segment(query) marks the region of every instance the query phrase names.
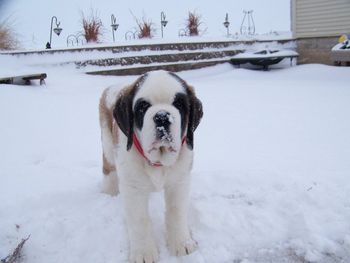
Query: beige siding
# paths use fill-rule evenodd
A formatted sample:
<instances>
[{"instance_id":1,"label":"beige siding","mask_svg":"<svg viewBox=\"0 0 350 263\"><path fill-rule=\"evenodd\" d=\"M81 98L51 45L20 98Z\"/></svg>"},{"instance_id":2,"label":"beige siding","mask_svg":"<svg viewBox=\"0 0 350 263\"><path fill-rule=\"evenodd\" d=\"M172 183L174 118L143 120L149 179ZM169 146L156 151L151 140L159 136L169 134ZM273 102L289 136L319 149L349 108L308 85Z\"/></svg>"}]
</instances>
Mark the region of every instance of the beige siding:
<instances>
[{"instance_id":1,"label":"beige siding","mask_svg":"<svg viewBox=\"0 0 350 263\"><path fill-rule=\"evenodd\" d=\"M292 28L295 38L310 37L338 36L345 33L350 33L350 0L292 0Z\"/></svg>"}]
</instances>

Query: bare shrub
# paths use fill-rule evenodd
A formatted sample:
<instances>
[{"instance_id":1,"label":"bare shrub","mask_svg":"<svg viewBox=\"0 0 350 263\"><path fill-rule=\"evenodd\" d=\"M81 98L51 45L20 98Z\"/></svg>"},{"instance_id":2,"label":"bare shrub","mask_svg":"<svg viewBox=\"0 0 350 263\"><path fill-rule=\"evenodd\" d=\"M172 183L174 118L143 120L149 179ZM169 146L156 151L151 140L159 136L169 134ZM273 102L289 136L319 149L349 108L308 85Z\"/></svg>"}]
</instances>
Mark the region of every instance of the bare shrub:
<instances>
[{"instance_id":1,"label":"bare shrub","mask_svg":"<svg viewBox=\"0 0 350 263\"><path fill-rule=\"evenodd\" d=\"M138 27L138 31L137 31L139 40L140 39L145 38L152 38L153 36L154 31L155 33L154 25L152 22L152 21L146 19L145 16L143 16L142 21L138 20L134 14L130 11L136 22Z\"/></svg>"},{"instance_id":2,"label":"bare shrub","mask_svg":"<svg viewBox=\"0 0 350 263\"><path fill-rule=\"evenodd\" d=\"M199 28L202 23L200 15L195 13L196 12L189 12L188 17L186 21L186 28L188 32L189 36L198 36L200 32L200 30Z\"/></svg>"},{"instance_id":3,"label":"bare shrub","mask_svg":"<svg viewBox=\"0 0 350 263\"><path fill-rule=\"evenodd\" d=\"M87 18L83 12L81 12L81 21L83 28L83 33L82 33L85 38L86 42L89 43L93 42L95 43L99 42L100 38L103 34L103 25L101 20L98 15L96 10L91 9L90 15Z\"/></svg>"},{"instance_id":4,"label":"bare shrub","mask_svg":"<svg viewBox=\"0 0 350 263\"><path fill-rule=\"evenodd\" d=\"M5 19L4 21L0 22L0 50L8 50L15 49L19 47L19 43L16 37L16 35L14 31L10 25L9 20L10 19Z\"/></svg>"},{"instance_id":5,"label":"bare shrub","mask_svg":"<svg viewBox=\"0 0 350 263\"><path fill-rule=\"evenodd\" d=\"M140 38L152 38L153 36L152 32L154 31L153 27L153 23L150 21L148 21L142 20L142 22L138 24L139 29L138 36Z\"/></svg>"}]
</instances>

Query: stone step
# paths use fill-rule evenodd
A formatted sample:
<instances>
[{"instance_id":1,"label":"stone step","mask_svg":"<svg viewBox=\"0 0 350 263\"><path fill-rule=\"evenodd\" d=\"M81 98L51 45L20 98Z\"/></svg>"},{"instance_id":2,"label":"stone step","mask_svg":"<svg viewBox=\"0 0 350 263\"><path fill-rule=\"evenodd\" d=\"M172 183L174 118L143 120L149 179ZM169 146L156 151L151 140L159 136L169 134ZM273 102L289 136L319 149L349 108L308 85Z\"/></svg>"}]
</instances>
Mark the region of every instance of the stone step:
<instances>
[{"instance_id":1,"label":"stone step","mask_svg":"<svg viewBox=\"0 0 350 263\"><path fill-rule=\"evenodd\" d=\"M197 42L154 43L138 42L141 44L125 45L115 45L103 46L99 45L80 48L65 49L12 52L1 52L0 55L11 55L19 57L27 55L41 55L50 54L47 59L43 59L43 63L55 65L74 64L78 67L86 67L87 74L104 75L138 75L146 72L152 70L162 69L172 71L178 71L194 69L215 65L221 63L227 62L235 55L253 46L257 48L262 46L266 47L270 44L274 45L289 46L293 45L293 39L285 39L276 41L268 40L263 40L237 41L237 40Z\"/></svg>"},{"instance_id":2,"label":"stone step","mask_svg":"<svg viewBox=\"0 0 350 263\"><path fill-rule=\"evenodd\" d=\"M137 64L146 65L154 63L166 63L194 61L206 60L211 59L215 59L227 57L228 59L238 53L243 52L240 50L221 50L223 51L191 52L162 53L151 55L145 55L121 57L112 58L96 59L75 62L77 67L94 66L104 67L109 66L114 66L118 65L123 66L127 66Z\"/></svg>"},{"instance_id":3,"label":"stone step","mask_svg":"<svg viewBox=\"0 0 350 263\"><path fill-rule=\"evenodd\" d=\"M187 42L161 43L144 43L128 45L105 45L87 46L74 48L52 49L47 49L27 51L19 51L1 52L1 54L15 55L17 56L21 55L42 54L67 53L65 52L84 52L101 51L105 51L115 53L122 53L136 51L151 50L155 51L172 50L177 50L181 51L186 50L200 50L208 48L213 49L215 48L220 49L240 45L252 45L256 43L267 43L272 41L270 40L247 40L243 41L239 40L228 40L226 41L219 41ZM278 43L283 44L292 41L292 39L282 39L277 41Z\"/></svg>"},{"instance_id":4,"label":"stone step","mask_svg":"<svg viewBox=\"0 0 350 263\"><path fill-rule=\"evenodd\" d=\"M92 71L86 72L87 74L94 75L111 75L115 76L136 75L140 75L153 70L165 70L169 71L174 72L197 69L205 67L213 66L215 65L229 62L229 59L224 58L222 59L216 59L197 61L186 62L172 63L166 63L152 64L148 66L128 67L122 67L111 69Z\"/></svg>"}]
</instances>

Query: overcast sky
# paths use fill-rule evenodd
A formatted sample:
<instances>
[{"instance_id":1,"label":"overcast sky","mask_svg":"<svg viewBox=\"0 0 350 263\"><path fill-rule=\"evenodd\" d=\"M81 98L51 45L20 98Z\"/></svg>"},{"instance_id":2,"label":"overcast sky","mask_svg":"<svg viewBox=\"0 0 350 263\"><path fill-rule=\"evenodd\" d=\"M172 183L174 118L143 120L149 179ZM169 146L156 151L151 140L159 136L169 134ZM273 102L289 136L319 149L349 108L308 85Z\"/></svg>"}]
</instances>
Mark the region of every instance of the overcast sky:
<instances>
[{"instance_id":1,"label":"overcast sky","mask_svg":"<svg viewBox=\"0 0 350 263\"><path fill-rule=\"evenodd\" d=\"M44 47L49 38L51 17L55 15L61 23L63 30L61 36L53 36L52 47L66 47L66 39L69 34L75 34L81 30L81 11L89 15L91 8L96 9L105 27L103 42L112 42L112 36L110 24L111 14L115 15L120 25L116 33L117 41L124 41L125 32L132 30L136 25L135 21L130 12L131 10L139 20L144 16L155 24L156 31L155 36L160 38L160 12L164 11L169 22L164 32L164 40L176 38L180 29L184 27L188 11L195 11L202 16L202 30L206 29L205 36L210 37L225 36L226 30L223 25L225 14L229 13L230 29L231 34L239 31L243 16L243 10L252 10L257 33L263 33L271 31L290 31L290 0L215 0L179 0L175 1L153 0L128 0L124 1L110 0L89 1L85 0L61 0L57 1L45 0L0 0L0 21L10 17L11 24L18 34L24 48Z\"/></svg>"}]
</instances>

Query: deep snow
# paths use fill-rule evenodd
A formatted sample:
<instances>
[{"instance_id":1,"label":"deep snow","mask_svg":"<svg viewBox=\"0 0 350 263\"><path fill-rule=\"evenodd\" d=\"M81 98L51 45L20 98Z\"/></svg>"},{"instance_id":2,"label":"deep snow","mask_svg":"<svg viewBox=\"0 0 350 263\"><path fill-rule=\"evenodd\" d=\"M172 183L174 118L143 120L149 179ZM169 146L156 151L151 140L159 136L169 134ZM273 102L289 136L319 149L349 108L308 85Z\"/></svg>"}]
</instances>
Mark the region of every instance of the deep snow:
<instances>
[{"instance_id":1,"label":"deep snow","mask_svg":"<svg viewBox=\"0 0 350 263\"><path fill-rule=\"evenodd\" d=\"M195 158L191 197L190 220L193 235L200 245L198 251L188 257L178 258L170 256L165 244L162 193L154 193L150 203L150 210L162 262L350 262L350 125L349 121L350 109L349 68L314 65L299 66L265 72L233 68L229 64L179 74L195 86L204 106L204 118L195 135ZM4 258L24 237L31 235L24 248L24 262L126 262L128 253L125 225L122 217L120 199L100 193L99 186L102 176L100 134L98 122L98 100L103 89L112 84L131 81L135 77L103 77L86 75L69 67L37 67L30 70L45 70L48 74L45 88L39 85L29 86L0 85L0 258ZM11 62L1 61L0 72Z\"/></svg>"}]
</instances>

